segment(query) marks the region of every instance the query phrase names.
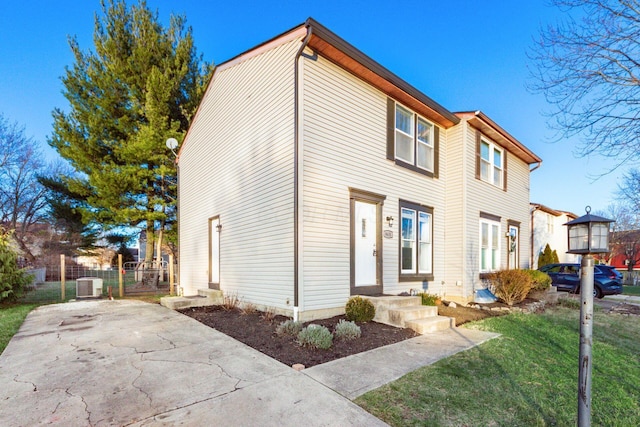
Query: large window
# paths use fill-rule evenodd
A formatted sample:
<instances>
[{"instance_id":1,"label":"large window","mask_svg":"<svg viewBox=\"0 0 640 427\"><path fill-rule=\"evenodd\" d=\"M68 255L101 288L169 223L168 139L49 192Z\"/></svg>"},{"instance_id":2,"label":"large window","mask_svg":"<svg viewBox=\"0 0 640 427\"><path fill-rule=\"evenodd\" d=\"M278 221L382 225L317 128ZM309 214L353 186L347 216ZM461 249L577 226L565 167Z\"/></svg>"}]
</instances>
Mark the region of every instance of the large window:
<instances>
[{"instance_id":1,"label":"large window","mask_svg":"<svg viewBox=\"0 0 640 427\"><path fill-rule=\"evenodd\" d=\"M484 218L481 218L479 223L480 229L480 272L487 272L499 270L500 256L500 222Z\"/></svg>"},{"instance_id":2,"label":"large window","mask_svg":"<svg viewBox=\"0 0 640 427\"><path fill-rule=\"evenodd\" d=\"M480 142L480 177L482 180L501 188L503 187L504 171L504 154L503 150L491 142L481 139Z\"/></svg>"},{"instance_id":3,"label":"large window","mask_svg":"<svg viewBox=\"0 0 640 427\"><path fill-rule=\"evenodd\" d=\"M433 272L433 209L425 206L401 201L400 208L401 225L400 254L400 280L432 280Z\"/></svg>"},{"instance_id":4,"label":"large window","mask_svg":"<svg viewBox=\"0 0 640 427\"><path fill-rule=\"evenodd\" d=\"M436 128L433 124L401 105L395 104L394 133L394 158L398 164L408 167L414 170L432 175L436 175L436 145L437 133Z\"/></svg>"}]
</instances>

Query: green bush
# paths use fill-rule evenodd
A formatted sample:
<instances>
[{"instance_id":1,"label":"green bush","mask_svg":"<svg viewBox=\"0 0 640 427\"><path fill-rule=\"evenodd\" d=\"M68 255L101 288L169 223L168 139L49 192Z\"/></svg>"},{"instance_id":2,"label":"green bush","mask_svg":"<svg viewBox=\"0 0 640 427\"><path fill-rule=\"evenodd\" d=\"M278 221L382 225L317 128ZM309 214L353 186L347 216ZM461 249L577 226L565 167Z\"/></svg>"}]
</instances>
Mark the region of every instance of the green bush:
<instances>
[{"instance_id":1,"label":"green bush","mask_svg":"<svg viewBox=\"0 0 640 427\"><path fill-rule=\"evenodd\" d=\"M361 328L353 322L341 319L338 323L335 328L335 336L340 339L344 339L348 340L358 338L361 336Z\"/></svg>"},{"instance_id":2,"label":"green bush","mask_svg":"<svg viewBox=\"0 0 640 427\"><path fill-rule=\"evenodd\" d=\"M17 253L11 248L10 243L11 232L6 231L0 226L0 302L13 302L23 295L25 288L33 281L33 276L27 274L25 270L18 268L17 263Z\"/></svg>"},{"instance_id":3,"label":"green bush","mask_svg":"<svg viewBox=\"0 0 640 427\"><path fill-rule=\"evenodd\" d=\"M359 296L356 296L349 299L346 305L345 311L345 315L346 319L350 321L361 322L366 322L370 321L374 318L375 314L375 308L372 302Z\"/></svg>"},{"instance_id":4,"label":"green bush","mask_svg":"<svg viewBox=\"0 0 640 427\"><path fill-rule=\"evenodd\" d=\"M522 270L503 270L491 274L489 277L492 285L494 294L505 303L509 305L520 302L526 297L531 289L531 280L529 274L528 274Z\"/></svg>"},{"instance_id":5,"label":"green bush","mask_svg":"<svg viewBox=\"0 0 640 427\"><path fill-rule=\"evenodd\" d=\"M278 336L289 335L296 336L303 328L302 323L298 321L286 320L278 325L276 329L276 333Z\"/></svg>"},{"instance_id":6,"label":"green bush","mask_svg":"<svg viewBox=\"0 0 640 427\"><path fill-rule=\"evenodd\" d=\"M322 349L327 349L331 347L333 339L333 336L329 329L320 325L311 324L299 332L297 338L298 342L301 346Z\"/></svg>"},{"instance_id":7,"label":"green bush","mask_svg":"<svg viewBox=\"0 0 640 427\"><path fill-rule=\"evenodd\" d=\"M541 271L537 270L527 270L521 270L528 274L531 280L531 291L545 291L549 289L551 285L552 281L549 275Z\"/></svg>"},{"instance_id":8,"label":"green bush","mask_svg":"<svg viewBox=\"0 0 640 427\"><path fill-rule=\"evenodd\" d=\"M549 244L547 244L544 249L539 255L538 262L538 268L548 264L556 263L560 262L556 251L551 249Z\"/></svg>"},{"instance_id":9,"label":"green bush","mask_svg":"<svg viewBox=\"0 0 640 427\"><path fill-rule=\"evenodd\" d=\"M425 293L421 293L420 295L422 300L422 305L429 306L434 306L438 305L438 302L442 300L440 298L438 295Z\"/></svg>"}]
</instances>

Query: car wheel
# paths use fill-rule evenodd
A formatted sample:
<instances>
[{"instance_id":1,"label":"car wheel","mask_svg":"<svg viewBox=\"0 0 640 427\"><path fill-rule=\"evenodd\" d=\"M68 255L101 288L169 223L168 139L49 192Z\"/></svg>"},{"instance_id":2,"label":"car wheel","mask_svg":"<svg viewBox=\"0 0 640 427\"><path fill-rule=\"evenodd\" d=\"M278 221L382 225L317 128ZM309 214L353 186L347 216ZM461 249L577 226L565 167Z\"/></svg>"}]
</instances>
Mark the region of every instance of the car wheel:
<instances>
[{"instance_id":1,"label":"car wheel","mask_svg":"<svg viewBox=\"0 0 640 427\"><path fill-rule=\"evenodd\" d=\"M593 294L594 298L602 299L604 295L603 295L602 291L598 286L594 286Z\"/></svg>"}]
</instances>

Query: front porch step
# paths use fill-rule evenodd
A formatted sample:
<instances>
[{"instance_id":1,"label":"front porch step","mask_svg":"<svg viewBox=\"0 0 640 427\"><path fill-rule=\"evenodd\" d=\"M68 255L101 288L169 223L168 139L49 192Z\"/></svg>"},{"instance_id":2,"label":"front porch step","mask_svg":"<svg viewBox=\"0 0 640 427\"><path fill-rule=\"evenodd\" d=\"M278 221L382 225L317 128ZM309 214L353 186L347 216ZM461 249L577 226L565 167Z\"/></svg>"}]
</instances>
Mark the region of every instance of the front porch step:
<instances>
[{"instance_id":1,"label":"front porch step","mask_svg":"<svg viewBox=\"0 0 640 427\"><path fill-rule=\"evenodd\" d=\"M437 316L438 311L436 306L411 305L413 306L406 306L397 308L389 309L388 314L389 323L395 326L406 327L406 323L413 320Z\"/></svg>"},{"instance_id":2,"label":"front porch step","mask_svg":"<svg viewBox=\"0 0 640 427\"><path fill-rule=\"evenodd\" d=\"M421 334L431 333L446 330L455 327L455 319L449 317L441 316L432 317L417 319L406 322L405 327L412 329L418 333Z\"/></svg>"}]
</instances>

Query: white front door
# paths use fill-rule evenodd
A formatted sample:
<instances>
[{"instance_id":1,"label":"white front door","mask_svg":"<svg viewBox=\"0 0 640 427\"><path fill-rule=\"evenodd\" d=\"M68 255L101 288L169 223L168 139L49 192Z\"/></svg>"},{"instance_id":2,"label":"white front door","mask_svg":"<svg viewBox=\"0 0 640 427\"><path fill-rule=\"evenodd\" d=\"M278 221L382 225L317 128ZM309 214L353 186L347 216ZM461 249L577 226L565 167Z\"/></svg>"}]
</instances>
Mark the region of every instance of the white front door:
<instances>
[{"instance_id":1,"label":"white front door","mask_svg":"<svg viewBox=\"0 0 640 427\"><path fill-rule=\"evenodd\" d=\"M377 286L377 250L376 246L378 229L376 216L377 208L376 204L360 201L355 201L355 266L355 286Z\"/></svg>"},{"instance_id":2,"label":"white front door","mask_svg":"<svg viewBox=\"0 0 640 427\"><path fill-rule=\"evenodd\" d=\"M519 269L519 228L510 224L508 234L508 269Z\"/></svg>"}]
</instances>

